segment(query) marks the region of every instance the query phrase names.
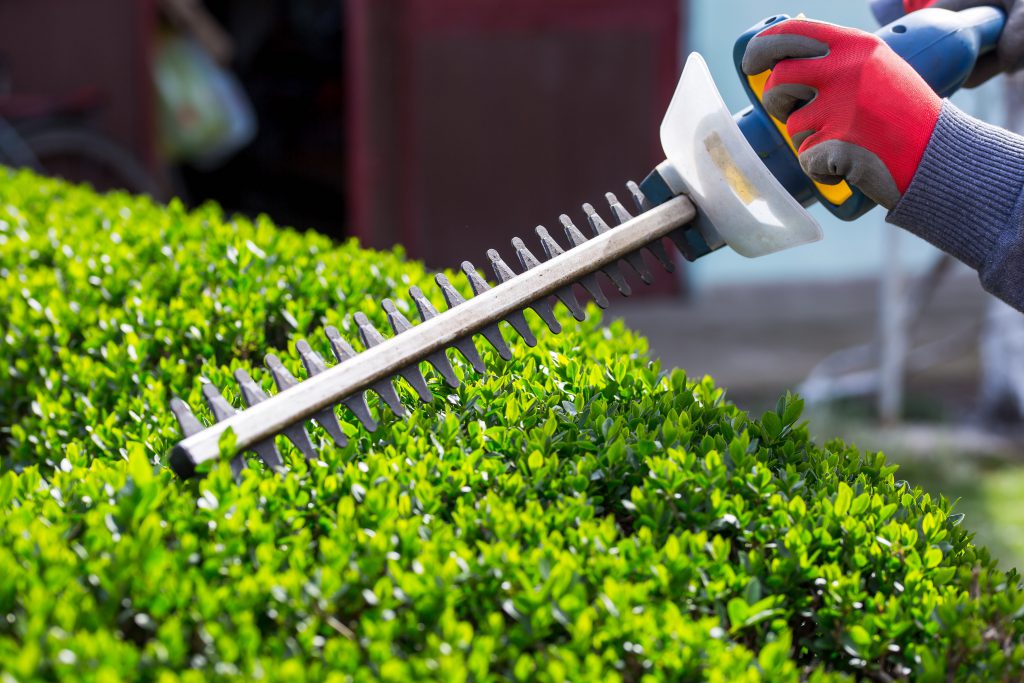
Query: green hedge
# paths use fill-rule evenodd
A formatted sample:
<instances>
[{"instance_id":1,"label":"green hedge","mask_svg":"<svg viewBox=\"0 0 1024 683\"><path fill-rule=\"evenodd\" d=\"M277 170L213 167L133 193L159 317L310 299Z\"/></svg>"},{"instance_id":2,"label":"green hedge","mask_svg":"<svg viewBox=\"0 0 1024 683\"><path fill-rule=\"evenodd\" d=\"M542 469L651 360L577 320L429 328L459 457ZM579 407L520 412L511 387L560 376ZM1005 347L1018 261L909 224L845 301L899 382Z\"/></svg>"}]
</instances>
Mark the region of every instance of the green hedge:
<instances>
[{"instance_id":1,"label":"green hedge","mask_svg":"<svg viewBox=\"0 0 1024 683\"><path fill-rule=\"evenodd\" d=\"M179 482L162 462L178 433L166 403L175 392L200 407L199 373L214 379L238 405L229 377L234 367L255 367L264 351L276 349L302 377L293 343L305 334L324 352L320 330L329 323L351 331L350 313L363 309L384 324L374 302L419 283L442 306L422 267L393 252L379 253L234 217L209 206L193 212L124 195L104 195L29 175L0 173L0 411L4 443L0 502L0 680L89 679L447 680L781 680L904 677L988 680L1019 676L1024 658L1024 598L1016 572L1003 573L962 527L950 504L894 478L895 466L840 443L814 444L799 421L801 401L785 396L776 409L755 420L728 403L708 378L697 383L648 361L645 341L617 323L563 321L567 333L543 336L535 350L516 343L514 360L506 365L489 356L494 372L451 393L431 374L439 399L404 422L390 418L371 436L350 419L348 448L323 447L323 462L308 465L288 446L289 474L269 475L254 463L237 486L223 462L204 479Z\"/></svg>"}]
</instances>

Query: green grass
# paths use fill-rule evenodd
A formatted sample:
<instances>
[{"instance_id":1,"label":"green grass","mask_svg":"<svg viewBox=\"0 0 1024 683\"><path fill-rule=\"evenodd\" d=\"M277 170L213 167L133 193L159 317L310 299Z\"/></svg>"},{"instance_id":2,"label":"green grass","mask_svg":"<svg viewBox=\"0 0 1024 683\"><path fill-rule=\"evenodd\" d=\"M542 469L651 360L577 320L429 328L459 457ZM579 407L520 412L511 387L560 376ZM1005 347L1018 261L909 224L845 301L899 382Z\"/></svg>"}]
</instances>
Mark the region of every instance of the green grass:
<instances>
[{"instance_id":1,"label":"green grass","mask_svg":"<svg viewBox=\"0 0 1024 683\"><path fill-rule=\"evenodd\" d=\"M304 335L325 352L321 329L331 323L352 335L351 313L361 309L384 323L375 301L419 284L441 305L422 267L396 252L381 253L223 215L213 206L190 212L119 194L106 196L26 174L0 174L0 410L3 445L0 497L0 680L502 680L819 680L916 676L926 680L991 680L1018 675L1024 658L1021 578L998 569L944 500L900 480L882 455L810 440L795 396L755 419L728 403L711 381L664 373L646 357L646 342L619 324L604 326L596 313L530 349L515 343L515 359L505 365L487 353L493 372L450 392L432 375L438 399L403 422L381 413L382 427L371 435L349 418L350 444L344 449L322 443L322 462L308 463L281 441L289 472L275 476L254 461L237 484L223 462L201 479L181 482L165 467L165 454L178 435L166 403L175 393L200 407L199 374L214 380L238 406L229 378L234 367L253 368L264 351L278 351L302 377L293 343Z\"/></svg>"},{"instance_id":2,"label":"green grass","mask_svg":"<svg viewBox=\"0 0 1024 683\"><path fill-rule=\"evenodd\" d=\"M983 544L1004 567L1024 567L1024 506L1020 502L1024 487L1024 467L1005 464L985 464L970 460L960 460L940 455L936 460L925 463L918 461L901 467L902 475L910 477L924 489L935 494L941 492L956 502L955 511L965 514L978 543Z\"/></svg>"}]
</instances>

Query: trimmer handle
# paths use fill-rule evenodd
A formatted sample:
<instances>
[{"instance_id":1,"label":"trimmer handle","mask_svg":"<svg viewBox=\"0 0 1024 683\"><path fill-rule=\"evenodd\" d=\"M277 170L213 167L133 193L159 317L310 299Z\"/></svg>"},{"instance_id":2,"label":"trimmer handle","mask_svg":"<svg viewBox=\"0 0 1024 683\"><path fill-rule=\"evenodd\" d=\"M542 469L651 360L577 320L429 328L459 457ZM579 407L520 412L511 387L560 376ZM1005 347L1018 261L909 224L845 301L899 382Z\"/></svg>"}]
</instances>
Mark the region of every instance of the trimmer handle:
<instances>
[{"instance_id":1,"label":"trimmer handle","mask_svg":"<svg viewBox=\"0 0 1024 683\"><path fill-rule=\"evenodd\" d=\"M934 8L928 8L904 16L878 30L876 34L911 65L940 96L947 97L961 87L973 69L978 57L994 49L1005 23L1005 15L1000 9L985 6L955 12ZM842 220L854 220L875 206L874 202L844 181L832 186L814 182L803 173L785 125L766 114L761 101L770 70L749 78L741 69L742 59L749 41L762 31L791 17L777 14L756 25L739 37L734 49L734 62L753 106L735 116L744 135L776 177L796 199L806 206L817 200Z\"/></svg>"}]
</instances>

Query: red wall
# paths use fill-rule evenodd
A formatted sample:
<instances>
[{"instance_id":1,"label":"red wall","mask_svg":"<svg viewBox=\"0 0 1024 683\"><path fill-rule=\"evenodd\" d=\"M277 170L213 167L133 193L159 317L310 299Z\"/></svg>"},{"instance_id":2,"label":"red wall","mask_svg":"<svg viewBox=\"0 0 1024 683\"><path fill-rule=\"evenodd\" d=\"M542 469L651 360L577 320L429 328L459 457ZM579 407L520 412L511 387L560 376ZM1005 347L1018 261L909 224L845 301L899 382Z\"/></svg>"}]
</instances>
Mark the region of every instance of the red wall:
<instances>
[{"instance_id":1,"label":"red wall","mask_svg":"<svg viewBox=\"0 0 1024 683\"><path fill-rule=\"evenodd\" d=\"M97 121L107 133L152 165L154 161L150 54L155 24L155 0L0 0L0 56L8 67L15 93L59 96L68 94L82 86L95 86L105 100Z\"/></svg>"},{"instance_id":2,"label":"red wall","mask_svg":"<svg viewBox=\"0 0 1024 683\"><path fill-rule=\"evenodd\" d=\"M662 159L657 130L677 79L682 28L678 0L515 0L350 0L348 7L349 193L353 231L368 245L404 244L411 254L435 266L453 266L466 257L481 267L487 247L498 248L514 264L508 240L516 234L528 238L536 224L546 224L557 236L557 215L566 211L583 227L580 203L590 201L600 208L605 191L614 191L629 206L623 186L628 179L639 180Z\"/></svg>"}]
</instances>

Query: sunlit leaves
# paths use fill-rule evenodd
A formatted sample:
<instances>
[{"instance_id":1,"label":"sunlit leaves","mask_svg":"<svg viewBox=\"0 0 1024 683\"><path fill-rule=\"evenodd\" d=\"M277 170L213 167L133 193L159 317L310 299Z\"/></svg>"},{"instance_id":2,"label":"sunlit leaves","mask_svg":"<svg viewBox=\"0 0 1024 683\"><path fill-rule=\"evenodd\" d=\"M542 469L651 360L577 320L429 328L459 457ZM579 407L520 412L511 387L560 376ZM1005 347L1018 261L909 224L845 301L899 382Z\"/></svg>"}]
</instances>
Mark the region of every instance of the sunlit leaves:
<instances>
[{"instance_id":1,"label":"sunlit leaves","mask_svg":"<svg viewBox=\"0 0 1024 683\"><path fill-rule=\"evenodd\" d=\"M205 418L197 375L204 375L238 406L230 373L243 366L269 391L272 382L257 369L262 352L276 351L295 375L304 376L293 345L301 335L325 353L321 330L330 323L352 337L351 314L361 309L385 327L374 302L417 283L443 308L423 268L400 257L277 228L265 219L226 218L214 205L191 212L122 195L104 196L26 174L0 174L0 414L5 442L0 481L0 669L15 680L86 676L98 679L437 680L822 680L841 677L999 680L1020 672L1023 604L1018 575L1001 571L971 541L960 514L895 476L883 457L835 442L818 447L800 421L802 402L789 394L758 420L735 408L709 378L696 381L647 361L644 341L617 323L576 323L563 314L564 335L542 334L535 350L514 343L515 358L480 378L451 356L466 384L452 392L428 372L439 399L401 420L381 414L382 427L372 435L339 410L351 443L338 449L314 426L322 460L310 463L279 439L289 471L274 475L253 460L236 483L226 461L210 466L204 478L182 483L165 467L165 452L179 435L166 401L180 394Z\"/></svg>"}]
</instances>

